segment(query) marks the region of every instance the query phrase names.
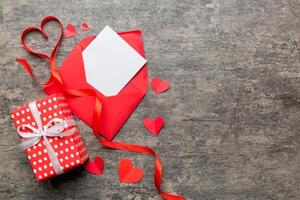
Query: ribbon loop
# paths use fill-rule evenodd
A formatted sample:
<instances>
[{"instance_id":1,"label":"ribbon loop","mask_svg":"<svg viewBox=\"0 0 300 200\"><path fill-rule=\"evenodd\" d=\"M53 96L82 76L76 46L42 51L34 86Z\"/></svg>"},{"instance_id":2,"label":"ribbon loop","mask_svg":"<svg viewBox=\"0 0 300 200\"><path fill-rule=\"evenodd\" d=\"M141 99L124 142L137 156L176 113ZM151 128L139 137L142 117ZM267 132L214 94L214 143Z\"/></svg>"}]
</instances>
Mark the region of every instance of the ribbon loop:
<instances>
[{"instance_id":1,"label":"ribbon loop","mask_svg":"<svg viewBox=\"0 0 300 200\"><path fill-rule=\"evenodd\" d=\"M73 135L76 131L76 128L74 127L66 131L64 129L72 126L68 126L68 124L74 126L75 124L74 120L69 118L64 120L58 118L54 118L47 123L43 128L41 118L35 101L29 103L29 108L37 125L37 128L31 127L33 126L27 124L17 127L17 132L22 138L22 143L18 145L23 149L29 148L38 144L41 140L43 138L46 150L47 150L50 160L54 169L57 174L62 174L63 170L57 158L54 150L46 137L60 137ZM31 130L31 133L20 131L25 128Z\"/></svg>"}]
</instances>

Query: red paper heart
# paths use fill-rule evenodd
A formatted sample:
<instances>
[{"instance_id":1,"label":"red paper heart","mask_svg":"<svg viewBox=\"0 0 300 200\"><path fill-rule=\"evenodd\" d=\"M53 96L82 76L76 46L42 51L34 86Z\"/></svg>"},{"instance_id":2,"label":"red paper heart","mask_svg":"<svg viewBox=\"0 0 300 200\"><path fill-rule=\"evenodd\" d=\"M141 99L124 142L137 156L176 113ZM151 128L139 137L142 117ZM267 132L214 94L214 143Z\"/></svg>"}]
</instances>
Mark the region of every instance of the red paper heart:
<instances>
[{"instance_id":1,"label":"red paper heart","mask_svg":"<svg viewBox=\"0 0 300 200\"><path fill-rule=\"evenodd\" d=\"M74 36L76 34L76 30L72 24L67 24L65 34L64 32L65 37L69 38Z\"/></svg>"},{"instance_id":2,"label":"red paper heart","mask_svg":"<svg viewBox=\"0 0 300 200\"><path fill-rule=\"evenodd\" d=\"M102 175L103 173L104 162L102 158L98 156L96 156L93 161L91 161L87 162L84 166L85 169L88 173L98 175Z\"/></svg>"},{"instance_id":3,"label":"red paper heart","mask_svg":"<svg viewBox=\"0 0 300 200\"><path fill-rule=\"evenodd\" d=\"M149 118L144 119L144 125L146 129L154 135L158 135L160 131L164 124L164 119L160 116L156 117L155 119Z\"/></svg>"},{"instance_id":4,"label":"red paper heart","mask_svg":"<svg viewBox=\"0 0 300 200\"><path fill-rule=\"evenodd\" d=\"M85 31L89 29L89 25L85 22L83 22L82 25L81 30L84 31Z\"/></svg>"},{"instance_id":5,"label":"red paper heart","mask_svg":"<svg viewBox=\"0 0 300 200\"><path fill-rule=\"evenodd\" d=\"M119 173L119 177L120 183L136 183L140 181L143 177L143 173L142 169L137 167L133 167L132 162L131 160L127 159L122 159L119 164L119 168L118 169Z\"/></svg>"},{"instance_id":6,"label":"red paper heart","mask_svg":"<svg viewBox=\"0 0 300 200\"><path fill-rule=\"evenodd\" d=\"M169 89L170 85L168 81L164 80L160 80L158 77L154 77L152 80L151 84L153 91L154 89L155 94L158 94L165 91Z\"/></svg>"}]
</instances>

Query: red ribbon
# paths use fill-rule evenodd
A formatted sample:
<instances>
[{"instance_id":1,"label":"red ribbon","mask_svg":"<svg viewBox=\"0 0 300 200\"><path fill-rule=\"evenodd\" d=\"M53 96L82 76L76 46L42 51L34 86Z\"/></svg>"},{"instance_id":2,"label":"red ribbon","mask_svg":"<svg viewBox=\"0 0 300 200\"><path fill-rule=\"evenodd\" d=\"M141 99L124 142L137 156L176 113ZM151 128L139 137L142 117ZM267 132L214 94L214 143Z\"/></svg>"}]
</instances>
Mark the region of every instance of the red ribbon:
<instances>
[{"instance_id":1,"label":"red ribbon","mask_svg":"<svg viewBox=\"0 0 300 200\"><path fill-rule=\"evenodd\" d=\"M102 108L102 104L99 97L93 90L89 89L71 89L66 87L63 82L60 75L55 63L55 59L56 53L61 43L63 36L63 25L59 19L54 16L46 16L41 22L39 28L33 27L28 27L24 29L21 35L21 41L25 49L29 52L35 55L45 59L49 60L51 73L50 78L47 82L41 85L45 88L52 84L57 84L57 85L65 95L72 97L95 96L95 103L93 117L93 127L92 125L93 132L100 143L104 146L114 149L139 153L148 154L154 156L155 160L154 181L156 187L162 197L167 200L182 200L186 199L182 196L170 194L161 191L162 167L161 161L158 155L151 148L144 146L133 144L122 143L116 142L111 142L100 138L99 133L97 133ZM35 51L28 46L25 40L27 34L32 31L36 31L41 33L47 40L48 34L45 32L44 27L47 22L52 20L58 22L61 30L61 34L50 56L47 55L41 52ZM16 60L20 63L29 74L36 83L39 83L35 77L33 73L32 69L30 65L25 59L17 58Z\"/></svg>"}]
</instances>

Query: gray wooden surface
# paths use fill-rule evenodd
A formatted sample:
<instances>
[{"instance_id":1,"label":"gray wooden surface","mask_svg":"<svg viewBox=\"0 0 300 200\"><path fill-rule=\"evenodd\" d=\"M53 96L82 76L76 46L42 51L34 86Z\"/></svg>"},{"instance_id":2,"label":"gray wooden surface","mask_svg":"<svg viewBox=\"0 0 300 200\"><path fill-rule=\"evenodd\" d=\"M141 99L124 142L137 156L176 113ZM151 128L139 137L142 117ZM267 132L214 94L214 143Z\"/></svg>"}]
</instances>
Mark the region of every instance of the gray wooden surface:
<instances>
[{"instance_id":1,"label":"gray wooden surface","mask_svg":"<svg viewBox=\"0 0 300 200\"><path fill-rule=\"evenodd\" d=\"M36 25L45 15L55 15L61 18L64 23L73 23L79 32L74 38L64 40L58 56L60 63L76 43L85 36L97 34L107 23L117 31L136 29L142 29L150 74L169 80L172 86L168 92L156 96L150 89L147 95L114 140L144 144L155 149L161 156L164 168L163 190L185 195L187 199L224 200L263 199L299 199L300 181L300 140L299 136L300 106L300 40L300 0L294 0L172 0L137 0L123 1L113 0L64 1L2 0L0 4L1 13L0 50L1 97L0 178L0 199L7 199L150 199L160 199L153 183L153 158L132 153L127 153L105 149L98 144L87 126L78 120L79 127L91 157L99 155L105 159L105 171L103 176L99 177L87 174L82 168L52 180L39 184L35 180L24 152L13 149L19 142L16 131L8 114L11 108L44 96L39 87L35 86L29 77L15 61L16 56L28 59L38 74L39 80L46 80L49 72L47 63L25 52L19 40L21 31L25 26ZM146 175L140 184L121 185L118 181L117 164L123 156L132 159L136 165L143 168ZM163 115L167 123L158 137L154 137L143 128L142 120L148 116ZM49 52L54 39L46 44L38 35L33 34L34 38L29 41L33 46ZM91 29L86 32L80 31L80 24L84 21L89 22Z\"/></svg>"}]
</instances>

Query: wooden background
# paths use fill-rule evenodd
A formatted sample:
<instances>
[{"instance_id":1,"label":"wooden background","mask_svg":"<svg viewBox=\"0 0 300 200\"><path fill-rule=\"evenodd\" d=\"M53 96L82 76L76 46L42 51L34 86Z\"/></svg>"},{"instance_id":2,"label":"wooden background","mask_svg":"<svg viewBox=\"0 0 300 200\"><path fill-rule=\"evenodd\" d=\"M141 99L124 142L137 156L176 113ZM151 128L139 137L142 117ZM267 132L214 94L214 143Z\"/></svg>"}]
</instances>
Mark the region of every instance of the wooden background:
<instances>
[{"instance_id":1,"label":"wooden background","mask_svg":"<svg viewBox=\"0 0 300 200\"><path fill-rule=\"evenodd\" d=\"M65 23L73 23L79 32L74 38L64 40L58 55L58 65L77 42L88 35L95 35L107 24L117 31L136 29L142 29L150 76L157 76L170 81L172 87L168 92L155 96L151 89L114 140L143 144L153 148L161 155L164 168L163 190L185 195L187 199L223 200L266 199L299 199L300 181L300 140L299 135L300 123L300 46L300 0L131 0L125 1L111 0L63 1L45 0L41 1L27 0L1 0L0 5L0 45L1 104L0 171L0 199L106 199L123 200L160 199L153 183L153 158L132 153L127 153L105 149L96 142L89 128L78 120L79 128L92 158L97 155L102 156L105 160L105 171L103 176L99 177L88 174L81 168L57 178L40 184L36 183L24 152L13 148L20 142L8 114L10 109L40 97L45 96L15 61L16 56L28 59L33 66L40 80L46 80L49 73L47 62L30 55L23 50L19 39L22 28L31 25L37 26L42 18L48 15L56 15ZM122 184L118 183L117 166L120 159L126 157L132 159L135 165L143 168L145 176L140 184ZM142 120L146 117L160 115L166 119L166 125L158 137L154 137L143 128ZM49 53L53 44L53 38L46 42L37 35L33 34L30 43L34 46ZM80 31L80 24L84 21L89 22L91 29L86 32ZM55 36L56 24L50 24L51 35Z\"/></svg>"}]
</instances>

